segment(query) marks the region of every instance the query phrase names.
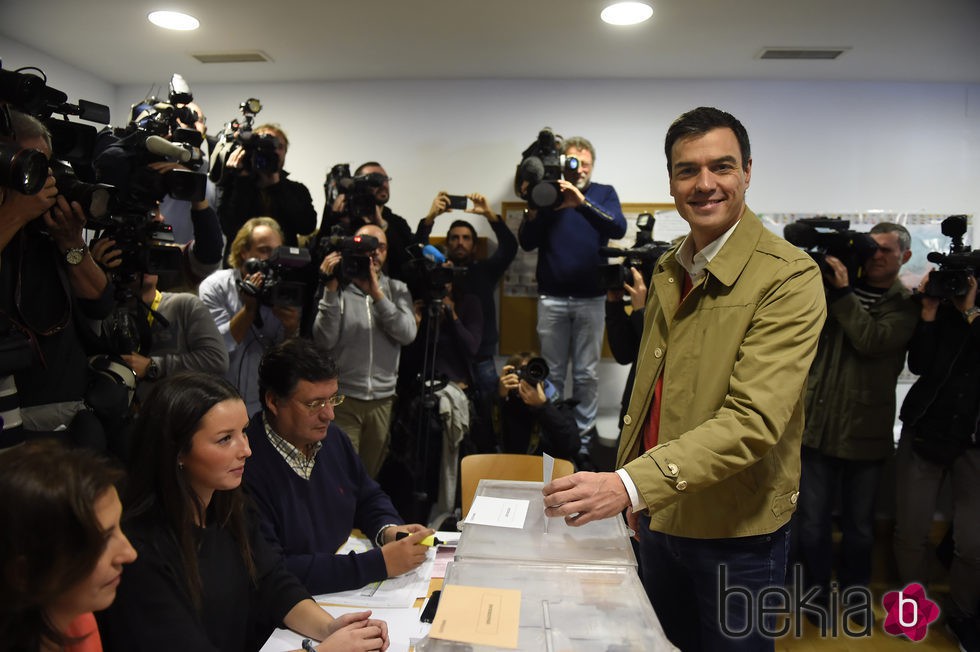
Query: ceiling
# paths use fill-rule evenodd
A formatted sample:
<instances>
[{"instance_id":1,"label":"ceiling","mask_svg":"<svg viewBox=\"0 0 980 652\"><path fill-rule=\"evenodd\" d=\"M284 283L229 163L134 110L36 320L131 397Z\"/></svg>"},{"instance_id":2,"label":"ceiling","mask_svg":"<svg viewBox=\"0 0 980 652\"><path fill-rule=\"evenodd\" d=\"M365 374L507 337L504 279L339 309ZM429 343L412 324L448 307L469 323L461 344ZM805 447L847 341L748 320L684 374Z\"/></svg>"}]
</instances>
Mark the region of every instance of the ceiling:
<instances>
[{"instance_id":1,"label":"ceiling","mask_svg":"<svg viewBox=\"0 0 980 652\"><path fill-rule=\"evenodd\" d=\"M493 78L639 78L840 80L980 83L980 0L646 0L655 7L653 20L632 28L612 27L598 21L602 0L298 0L4 0L0 5L0 34L69 63L114 84L164 83L177 70L191 83L259 81ZM835 61L770 61L757 58L765 47L850 47ZM202 27L193 33L167 32L149 24L145 14L154 9L178 9L199 17ZM190 53L217 53L260 49L273 61L247 64L201 64Z\"/></svg>"}]
</instances>

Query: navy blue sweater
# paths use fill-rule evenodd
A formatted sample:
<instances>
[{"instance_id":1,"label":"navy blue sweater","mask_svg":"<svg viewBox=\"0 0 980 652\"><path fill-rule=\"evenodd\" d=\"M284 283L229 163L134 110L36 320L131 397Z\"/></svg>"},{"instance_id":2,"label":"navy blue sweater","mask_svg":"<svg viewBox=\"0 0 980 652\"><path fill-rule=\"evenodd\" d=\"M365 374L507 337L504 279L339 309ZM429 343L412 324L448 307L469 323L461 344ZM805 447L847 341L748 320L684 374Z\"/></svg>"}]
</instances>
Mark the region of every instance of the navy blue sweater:
<instances>
[{"instance_id":1,"label":"navy blue sweater","mask_svg":"<svg viewBox=\"0 0 980 652\"><path fill-rule=\"evenodd\" d=\"M262 530L269 542L283 553L287 568L298 577L313 595L354 589L388 577L381 550L376 548L364 553L335 554L336 550L346 541L352 529L357 528L373 540L382 525L403 523L388 497L377 483L368 476L348 437L338 426L331 424L319 452L309 482L296 474L269 441L265 433L261 414L256 414L247 429L252 455L246 464L245 481L262 517Z\"/></svg>"},{"instance_id":2,"label":"navy blue sweater","mask_svg":"<svg viewBox=\"0 0 980 652\"><path fill-rule=\"evenodd\" d=\"M524 250L538 249L537 280L540 295L583 298L605 296L605 290L599 286L597 268L608 262L608 258L599 255L599 248L607 245L609 240L623 237L628 229L616 191L612 186L592 182L585 191L586 203L576 208L567 208L556 211L541 208L533 220L523 220L519 233L519 243Z\"/></svg>"}]
</instances>

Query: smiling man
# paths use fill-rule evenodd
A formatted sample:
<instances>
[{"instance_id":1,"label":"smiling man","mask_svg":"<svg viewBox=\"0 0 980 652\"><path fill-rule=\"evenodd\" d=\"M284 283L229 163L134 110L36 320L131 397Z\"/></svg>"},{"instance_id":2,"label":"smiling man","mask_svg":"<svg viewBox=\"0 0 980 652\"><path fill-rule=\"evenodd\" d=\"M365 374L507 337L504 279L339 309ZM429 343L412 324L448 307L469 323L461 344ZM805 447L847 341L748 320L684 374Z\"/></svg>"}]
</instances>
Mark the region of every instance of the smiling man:
<instances>
[{"instance_id":1,"label":"smiling man","mask_svg":"<svg viewBox=\"0 0 980 652\"><path fill-rule=\"evenodd\" d=\"M337 366L327 354L307 339L293 338L271 348L264 356L258 372L264 410L253 416L247 430L253 455L246 466L245 483L261 514L263 534L283 554L287 566L314 595L347 590L406 573L424 562L427 548L417 543L434 532L418 524L404 525L382 488L368 476L348 437L333 423L334 409L345 401L339 393ZM366 552L346 555L335 554L355 527L371 538L376 547ZM407 532L410 536L396 541L397 532Z\"/></svg>"},{"instance_id":2,"label":"smiling man","mask_svg":"<svg viewBox=\"0 0 980 652\"><path fill-rule=\"evenodd\" d=\"M807 255L767 230L744 202L753 169L747 132L736 118L715 108L702 107L681 115L669 128L665 144L671 195L691 230L686 239L659 259L651 279L635 383L620 442L617 473L578 473L552 482L544 488L546 513L574 525L618 515L625 509L639 540L643 584L670 640L682 650L772 650L773 643L754 616L762 589L781 586L787 563L789 521L798 499L805 380L827 310L818 267ZM723 587L739 587L745 591L726 593Z\"/></svg>"}]
</instances>

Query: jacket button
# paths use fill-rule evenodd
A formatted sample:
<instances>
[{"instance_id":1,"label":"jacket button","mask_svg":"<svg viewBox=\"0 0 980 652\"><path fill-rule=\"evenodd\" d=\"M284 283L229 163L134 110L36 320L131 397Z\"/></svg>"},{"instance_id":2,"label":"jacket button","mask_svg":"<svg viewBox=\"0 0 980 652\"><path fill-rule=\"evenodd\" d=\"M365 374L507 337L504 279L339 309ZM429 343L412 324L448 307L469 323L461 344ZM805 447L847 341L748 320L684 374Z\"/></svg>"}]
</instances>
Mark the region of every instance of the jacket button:
<instances>
[{"instance_id":1,"label":"jacket button","mask_svg":"<svg viewBox=\"0 0 980 652\"><path fill-rule=\"evenodd\" d=\"M654 357L658 359L662 357L663 353L662 349L658 347L654 351Z\"/></svg>"},{"instance_id":2,"label":"jacket button","mask_svg":"<svg viewBox=\"0 0 980 652\"><path fill-rule=\"evenodd\" d=\"M623 420L624 425L631 425L632 421L631 415L628 414L624 415Z\"/></svg>"},{"instance_id":3,"label":"jacket button","mask_svg":"<svg viewBox=\"0 0 980 652\"><path fill-rule=\"evenodd\" d=\"M670 462L667 466L668 470L670 474L675 476L677 475L679 470L676 464Z\"/></svg>"},{"instance_id":4,"label":"jacket button","mask_svg":"<svg viewBox=\"0 0 980 652\"><path fill-rule=\"evenodd\" d=\"M674 278L670 277L666 280L668 280L668 283L674 283Z\"/></svg>"},{"instance_id":5,"label":"jacket button","mask_svg":"<svg viewBox=\"0 0 980 652\"><path fill-rule=\"evenodd\" d=\"M790 500L791 504L795 504L798 502L799 492L795 492L790 496Z\"/></svg>"},{"instance_id":6,"label":"jacket button","mask_svg":"<svg viewBox=\"0 0 980 652\"><path fill-rule=\"evenodd\" d=\"M675 486L678 491L683 491L687 488L688 484L686 480L681 480L677 482Z\"/></svg>"}]
</instances>

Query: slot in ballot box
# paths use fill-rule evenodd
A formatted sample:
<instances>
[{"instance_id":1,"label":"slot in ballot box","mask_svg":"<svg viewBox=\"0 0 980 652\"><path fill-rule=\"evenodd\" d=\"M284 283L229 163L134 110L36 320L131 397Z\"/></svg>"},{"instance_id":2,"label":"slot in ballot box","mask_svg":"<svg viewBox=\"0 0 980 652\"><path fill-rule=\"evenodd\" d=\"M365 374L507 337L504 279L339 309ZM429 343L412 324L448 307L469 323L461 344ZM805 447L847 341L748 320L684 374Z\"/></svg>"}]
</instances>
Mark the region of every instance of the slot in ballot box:
<instances>
[{"instance_id":1,"label":"slot in ballot box","mask_svg":"<svg viewBox=\"0 0 980 652\"><path fill-rule=\"evenodd\" d=\"M622 518L616 517L595 521L576 527L567 526L562 518L550 518L546 534L542 489L543 482L530 482L481 479L477 488L474 503L475 507L480 497L485 497L529 501L522 528L501 527L464 522L460 523L461 535L454 559L460 561L479 559L534 562L548 564L620 565L632 567L635 575L636 558L629 540L629 532Z\"/></svg>"},{"instance_id":2,"label":"slot in ballot box","mask_svg":"<svg viewBox=\"0 0 980 652\"><path fill-rule=\"evenodd\" d=\"M521 591L517 649L530 652L652 652L677 650L666 637L633 567L526 564L484 561L457 561L450 565L443 585L458 585L499 589L515 589ZM506 648L432 638L431 635L415 646L417 652L490 652Z\"/></svg>"}]
</instances>

